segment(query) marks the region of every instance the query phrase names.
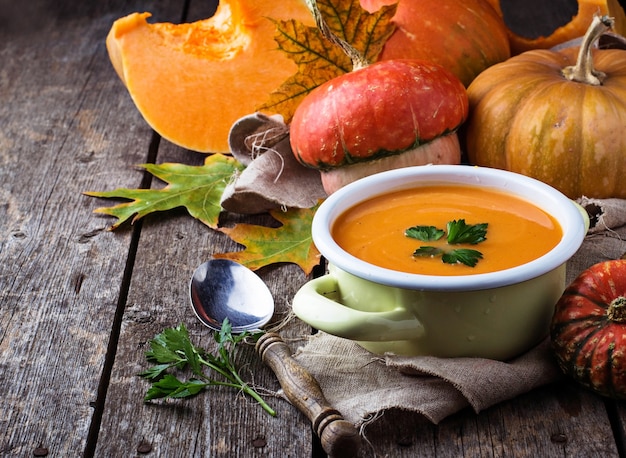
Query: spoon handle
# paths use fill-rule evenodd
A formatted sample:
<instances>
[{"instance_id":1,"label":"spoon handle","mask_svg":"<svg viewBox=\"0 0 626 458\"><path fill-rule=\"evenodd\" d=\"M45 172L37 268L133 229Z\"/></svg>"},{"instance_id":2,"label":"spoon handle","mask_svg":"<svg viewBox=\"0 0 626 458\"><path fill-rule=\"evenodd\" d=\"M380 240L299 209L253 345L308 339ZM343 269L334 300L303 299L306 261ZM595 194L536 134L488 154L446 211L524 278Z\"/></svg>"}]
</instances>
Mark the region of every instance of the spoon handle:
<instances>
[{"instance_id":1,"label":"spoon handle","mask_svg":"<svg viewBox=\"0 0 626 458\"><path fill-rule=\"evenodd\" d=\"M315 378L292 357L290 349L278 334L270 332L262 335L256 343L256 350L265 364L271 368L277 377L283 390L289 401L305 414L312 423L314 430L319 437L323 448L328 455L337 457L354 456L358 453L361 439L354 425L344 419L340 412L333 408L328 402Z\"/></svg>"}]
</instances>

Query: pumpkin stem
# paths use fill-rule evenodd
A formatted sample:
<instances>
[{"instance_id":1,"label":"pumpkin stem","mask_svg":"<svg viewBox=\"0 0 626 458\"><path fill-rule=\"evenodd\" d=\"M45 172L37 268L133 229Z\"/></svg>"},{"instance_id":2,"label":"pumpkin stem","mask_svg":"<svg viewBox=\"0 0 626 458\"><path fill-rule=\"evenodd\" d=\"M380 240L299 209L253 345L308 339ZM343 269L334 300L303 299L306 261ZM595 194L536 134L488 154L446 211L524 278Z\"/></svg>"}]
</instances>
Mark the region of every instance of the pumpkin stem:
<instances>
[{"instance_id":1,"label":"pumpkin stem","mask_svg":"<svg viewBox=\"0 0 626 458\"><path fill-rule=\"evenodd\" d=\"M609 320L619 323L626 322L626 296L619 296L612 301L609 305L607 313Z\"/></svg>"},{"instance_id":2,"label":"pumpkin stem","mask_svg":"<svg viewBox=\"0 0 626 458\"><path fill-rule=\"evenodd\" d=\"M360 52L347 42L338 37L332 32L324 19L318 6L316 0L305 0L306 3L313 15L317 26L323 36L334 44L340 47L352 61L353 71L367 66L370 64L367 60Z\"/></svg>"},{"instance_id":3,"label":"pumpkin stem","mask_svg":"<svg viewBox=\"0 0 626 458\"><path fill-rule=\"evenodd\" d=\"M562 72L563 76L569 80L588 84L596 86L601 85L607 74L596 70L593 65L592 49L600 36L614 26L614 19L608 16L602 16L594 15L593 19L588 29L583 38L577 59L576 65L563 68Z\"/></svg>"}]
</instances>

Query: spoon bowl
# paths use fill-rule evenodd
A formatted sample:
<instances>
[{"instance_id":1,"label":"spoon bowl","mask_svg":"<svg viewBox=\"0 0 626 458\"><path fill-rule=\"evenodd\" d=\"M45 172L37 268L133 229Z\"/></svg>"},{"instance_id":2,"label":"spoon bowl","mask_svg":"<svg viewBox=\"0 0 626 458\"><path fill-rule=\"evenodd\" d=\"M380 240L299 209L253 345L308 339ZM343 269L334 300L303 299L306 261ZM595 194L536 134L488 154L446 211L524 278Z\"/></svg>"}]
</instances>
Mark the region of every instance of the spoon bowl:
<instances>
[{"instance_id":1,"label":"spoon bowl","mask_svg":"<svg viewBox=\"0 0 626 458\"><path fill-rule=\"evenodd\" d=\"M260 277L246 267L236 262L226 259L212 259L198 266L193 275L190 282L190 297L193 310L200 321L209 328L219 331L225 318L229 320L233 333L238 334L247 331L260 330L272 318L274 311L274 301L270 290Z\"/></svg>"}]
</instances>

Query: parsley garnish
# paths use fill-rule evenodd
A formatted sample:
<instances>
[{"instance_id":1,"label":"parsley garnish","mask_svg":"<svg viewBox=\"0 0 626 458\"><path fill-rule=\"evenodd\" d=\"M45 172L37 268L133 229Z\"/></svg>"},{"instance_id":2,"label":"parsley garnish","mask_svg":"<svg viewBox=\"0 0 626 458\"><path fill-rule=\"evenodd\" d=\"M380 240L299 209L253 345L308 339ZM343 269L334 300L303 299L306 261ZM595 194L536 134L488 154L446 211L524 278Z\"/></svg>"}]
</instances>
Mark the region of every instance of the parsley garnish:
<instances>
[{"instance_id":1,"label":"parsley garnish","mask_svg":"<svg viewBox=\"0 0 626 458\"><path fill-rule=\"evenodd\" d=\"M409 237L414 238L423 241L431 241L438 240L445 235L445 231L437 228L434 226L414 226L407 229L404 233Z\"/></svg>"},{"instance_id":2,"label":"parsley garnish","mask_svg":"<svg viewBox=\"0 0 626 458\"><path fill-rule=\"evenodd\" d=\"M260 396L255 390L242 380L233 362L235 346L248 337L258 338L261 333L250 334L249 332L233 335L231 326L227 319L222 323L222 329L214 334L215 339L218 344L217 354L213 355L195 346L191 343L187 329L182 322L177 328L169 328L157 335L150 342L150 350L146 352L147 361L157 364L138 375L152 381L151 385L144 398L145 401L161 398L184 398L194 396L209 386L227 386L242 391L257 401L270 415L275 416L275 412ZM188 367L193 376L184 382L166 371L172 369L182 370ZM221 375L220 380L213 379L204 374L202 367L206 367Z\"/></svg>"},{"instance_id":3,"label":"parsley garnish","mask_svg":"<svg viewBox=\"0 0 626 458\"><path fill-rule=\"evenodd\" d=\"M458 248L452 249L447 249L431 246L421 246L412 254L416 257L430 257L441 256L444 263L453 264L460 263L472 267L474 267L483 256L481 252L473 249ZM486 240L486 235L488 224L486 223L471 225L466 224L464 219L450 221L447 223L447 235L446 240L448 245L468 244L473 245L477 244ZM436 241L442 238L446 233L445 231L434 226L415 226L408 228L405 232L405 236L426 242Z\"/></svg>"},{"instance_id":4,"label":"parsley garnish","mask_svg":"<svg viewBox=\"0 0 626 458\"><path fill-rule=\"evenodd\" d=\"M426 257L432 257L440 255L444 253L444 252L441 248L437 248L432 246L421 246L421 247L414 251L413 256Z\"/></svg>"},{"instance_id":5,"label":"parsley garnish","mask_svg":"<svg viewBox=\"0 0 626 458\"><path fill-rule=\"evenodd\" d=\"M454 249L447 252L443 253L442 258L443 263L453 264L460 263L472 267L474 267L477 263L483 256L481 252L476 250L470 249Z\"/></svg>"},{"instance_id":6,"label":"parsley garnish","mask_svg":"<svg viewBox=\"0 0 626 458\"><path fill-rule=\"evenodd\" d=\"M456 220L447 223L447 229L448 233L447 240L448 244L477 244L485 240L486 240L486 233L488 224L484 223L472 225L467 225L464 219Z\"/></svg>"}]
</instances>

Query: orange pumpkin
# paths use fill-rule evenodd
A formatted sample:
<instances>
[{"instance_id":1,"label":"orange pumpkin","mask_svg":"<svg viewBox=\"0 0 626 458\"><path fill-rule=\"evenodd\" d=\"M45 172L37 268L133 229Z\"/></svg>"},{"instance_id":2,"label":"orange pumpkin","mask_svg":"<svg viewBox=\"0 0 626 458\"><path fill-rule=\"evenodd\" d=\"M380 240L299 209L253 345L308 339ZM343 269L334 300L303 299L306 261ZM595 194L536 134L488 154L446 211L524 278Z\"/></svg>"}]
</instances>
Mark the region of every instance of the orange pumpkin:
<instances>
[{"instance_id":1,"label":"orange pumpkin","mask_svg":"<svg viewBox=\"0 0 626 458\"><path fill-rule=\"evenodd\" d=\"M568 48L558 52L547 50L528 51L487 69L469 85L470 116L466 125L466 148L470 162L474 164L510 170L539 179L555 187L571 198L585 196L599 198L617 197L626 199L626 135L626 51L616 49L598 50L591 47L610 24L610 18L596 16L581 48Z\"/></svg>"},{"instance_id":2,"label":"orange pumpkin","mask_svg":"<svg viewBox=\"0 0 626 458\"><path fill-rule=\"evenodd\" d=\"M467 117L468 105L466 90L458 78L441 66L429 61L407 60L381 61L329 80L309 93L295 111L290 128L290 141L293 153L303 165L320 169L323 187L329 195L352 181L382 171L414 165L433 163L460 163L461 153L456 130Z\"/></svg>"},{"instance_id":3,"label":"orange pumpkin","mask_svg":"<svg viewBox=\"0 0 626 458\"><path fill-rule=\"evenodd\" d=\"M378 60L403 59L427 60L438 64L449 70L467 86L484 69L510 57L509 41L505 24L494 8L485 0L390 0L360 0L362 7L370 12L378 10L381 6L398 3L397 9L392 21L397 27L385 45Z\"/></svg>"},{"instance_id":4,"label":"orange pumpkin","mask_svg":"<svg viewBox=\"0 0 626 458\"><path fill-rule=\"evenodd\" d=\"M106 42L111 62L147 123L163 137L180 146L200 152L228 152L228 134L233 122L255 111L281 83L297 71L296 64L277 48L274 38L275 27L270 19L294 19L309 25L315 25L310 12L302 0L220 0L216 14L211 18L187 24L147 23L148 13L135 13L116 21L107 37Z\"/></svg>"},{"instance_id":5,"label":"orange pumpkin","mask_svg":"<svg viewBox=\"0 0 626 458\"><path fill-rule=\"evenodd\" d=\"M619 34L626 35L626 16L618 0L570 0L569 3L574 4L573 15L567 22L550 27L549 34L536 35L532 33L535 25L544 21L548 13L553 13L557 17L566 7L565 2L545 1L537 8L530 8L525 4L520 3L521 7L514 9L513 3L500 0L488 0L503 18L506 25L511 47L511 54L515 55L533 49L548 49L565 42L583 36L589 25L594 14L612 16L615 20L614 30Z\"/></svg>"}]
</instances>

